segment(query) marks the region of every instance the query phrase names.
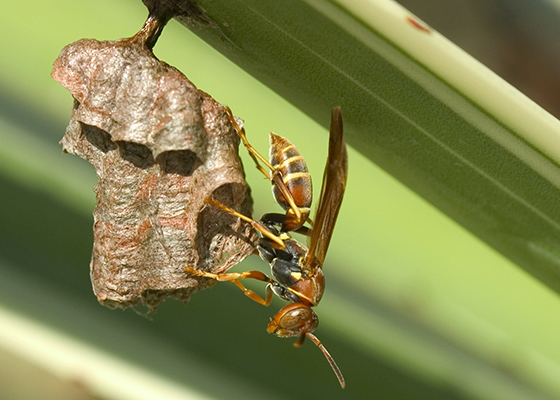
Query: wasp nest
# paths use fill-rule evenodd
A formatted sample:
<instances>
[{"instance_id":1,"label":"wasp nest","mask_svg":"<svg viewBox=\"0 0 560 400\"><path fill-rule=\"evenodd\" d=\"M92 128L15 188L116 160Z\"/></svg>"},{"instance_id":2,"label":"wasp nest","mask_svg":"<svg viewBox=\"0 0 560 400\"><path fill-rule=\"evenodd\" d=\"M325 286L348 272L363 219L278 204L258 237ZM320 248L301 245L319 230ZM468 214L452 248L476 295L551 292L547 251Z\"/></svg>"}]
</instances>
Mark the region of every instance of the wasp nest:
<instances>
[{"instance_id":1,"label":"wasp nest","mask_svg":"<svg viewBox=\"0 0 560 400\"><path fill-rule=\"evenodd\" d=\"M181 72L156 58L151 49L165 22L150 17L141 31L135 37L114 41L80 40L64 48L54 64L52 76L69 90L75 100L70 123L61 142L65 152L75 154L89 161L97 171L98 183L95 189L97 203L94 212L94 245L90 269L94 291L102 305L122 308L142 303L153 309L168 296L185 302L193 292L211 285L213 281L191 276L184 271L184 265L217 273L226 271L251 253L256 236L249 225L204 202L206 198L214 198L247 215L251 214L252 202L238 154L239 139L223 106L206 93L199 90Z\"/></svg>"}]
</instances>

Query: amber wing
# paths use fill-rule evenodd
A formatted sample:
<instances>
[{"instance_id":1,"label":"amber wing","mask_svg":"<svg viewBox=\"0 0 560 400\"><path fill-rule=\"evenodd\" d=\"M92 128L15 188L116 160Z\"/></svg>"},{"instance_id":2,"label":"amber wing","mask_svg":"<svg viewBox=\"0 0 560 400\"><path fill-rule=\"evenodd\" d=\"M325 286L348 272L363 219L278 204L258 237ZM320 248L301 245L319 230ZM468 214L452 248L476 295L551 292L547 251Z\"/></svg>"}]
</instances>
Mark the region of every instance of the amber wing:
<instances>
[{"instance_id":1,"label":"amber wing","mask_svg":"<svg viewBox=\"0 0 560 400\"><path fill-rule=\"evenodd\" d=\"M309 251L303 264L310 265L315 257L321 266L325 258L342 201L346 185L348 170L348 159L346 145L343 138L343 129L342 116L340 107L334 107L331 112L331 117L330 134L328 156L324 173L320 197L309 243Z\"/></svg>"}]
</instances>

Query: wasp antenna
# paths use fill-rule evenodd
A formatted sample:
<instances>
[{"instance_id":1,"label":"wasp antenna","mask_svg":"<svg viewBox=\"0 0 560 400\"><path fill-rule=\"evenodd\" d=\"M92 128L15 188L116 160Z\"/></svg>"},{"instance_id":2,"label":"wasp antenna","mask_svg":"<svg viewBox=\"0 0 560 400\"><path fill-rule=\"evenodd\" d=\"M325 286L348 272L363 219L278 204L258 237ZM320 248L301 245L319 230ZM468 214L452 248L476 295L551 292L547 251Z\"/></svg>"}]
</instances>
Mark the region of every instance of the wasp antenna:
<instances>
[{"instance_id":1,"label":"wasp antenna","mask_svg":"<svg viewBox=\"0 0 560 400\"><path fill-rule=\"evenodd\" d=\"M339 368L333 358L324 346L316 336L308 332L304 334L318 346L321 349L337 378L342 389L346 388L345 387L345 380Z\"/></svg>"}]
</instances>

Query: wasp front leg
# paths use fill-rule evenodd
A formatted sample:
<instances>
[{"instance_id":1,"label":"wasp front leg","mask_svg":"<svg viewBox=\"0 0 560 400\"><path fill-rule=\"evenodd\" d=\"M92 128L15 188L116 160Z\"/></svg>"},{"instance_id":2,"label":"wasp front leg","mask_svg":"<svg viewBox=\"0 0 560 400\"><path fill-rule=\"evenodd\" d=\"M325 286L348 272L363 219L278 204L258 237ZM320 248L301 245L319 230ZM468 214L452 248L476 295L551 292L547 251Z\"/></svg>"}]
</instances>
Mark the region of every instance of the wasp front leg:
<instances>
[{"instance_id":1,"label":"wasp front leg","mask_svg":"<svg viewBox=\"0 0 560 400\"><path fill-rule=\"evenodd\" d=\"M259 271L249 271L238 273L227 273L217 274L199 270L186 266L185 271L193 275L212 279L224 282L232 282L243 291L245 295L262 305L266 306L270 305L272 298L272 291L269 284L273 282L273 280L263 273ZM241 279L253 279L269 283L266 287L265 292L265 298L263 298L253 291L246 288L239 280Z\"/></svg>"},{"instance_id":2,"label":"wasp front leg","mask_svg":"<svg viewBox=\"0 0 560 400\"><path fill-rule=\"evenodd\" d=\"M250 271L238 273L224 273L218 274L196 269L186 266L185 271L193 275L213 279L217 281L228 281L233 283L238 287L250 298L260 304L267 306L271 303L272 295L272 291L270 286L274 281L265 274L259 271ZM272 232L265 226L261 223L250 218L232 209L213 199L205 199L205 202L216 206L228 213L241 219L249 223L263 235L272 248L285 249L285 244L283 240ZM243 279L253 279L269 283L267 284L265 297L263 298L251 290L246 288L239 280Z\"/></svg>"}]
</instances>

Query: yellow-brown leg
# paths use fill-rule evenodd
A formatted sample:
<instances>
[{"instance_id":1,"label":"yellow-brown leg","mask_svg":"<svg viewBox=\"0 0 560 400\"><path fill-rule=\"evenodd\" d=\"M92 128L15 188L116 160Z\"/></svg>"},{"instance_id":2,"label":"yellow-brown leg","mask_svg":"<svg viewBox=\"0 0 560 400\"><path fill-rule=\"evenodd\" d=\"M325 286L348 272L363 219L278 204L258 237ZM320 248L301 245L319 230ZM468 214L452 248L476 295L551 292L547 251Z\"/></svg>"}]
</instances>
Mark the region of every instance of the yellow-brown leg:
<instances>
[{"instance_id":1,"label":"yellow-brown leg","mask_svg":"<svg viewBox=\"0 0 560 400\"><path fill-rule=\"evenodd\" d=\"M217 274L194 269L186 265L185 271L193 275L214 279L218 281L226 282L228 281L233 283L243 291L245 295L262 305L268 306L271 302L272 296L272 292L268 285L267 285L264 299L253 291L244 287L244 285L239 282L239 279L253 279L270 283L274 281L263 273L259 271L249 271L238 273L227 273Z\"/></svg>"},{"instance_id":2,"label":"yellow-brown leg","mask_svg":"<svg viewBox=\"0 0 560 400\"><path fill-rule=\"evenodd\" d=\"M211 198L204 199L206 203L213 204L226 212L243 220L249 223L264 236L271 240L276 244L278 249L284 249L285 247L283 240L276 235L271 232L263 225L259 222L252 219L234 210Z\"/></svg>"},{"instance_id":3,"label":"yellow-brown leg","mask_svg":"<svg viewBox=\"0 0 560 400\"><path fill-rule=\"evenodd\" d=\"M284 184L282 173L278 170L272 168L272 178L288 203L293 213L292 215L296 220L298 224L300 223L302 218L301 211L297 206L290 191L288 189L285 183Z\"/></svg>"},{"instance_id":4,"label":"yellow-brown leg","mask_svg":"<svg viewBox=\"0 0 560 400\"><path fill-rule=\"evenodd\" d=\"M266 286L265 293L265 300L253 291L244 287L238 280L233 280L232 282L242 290L246 296L257 302L262 305L267 306L269 306L271 302L272 298L272 291L269 285Z\"/></svg>"},{"instance_id":5,"label":"yellow-brown leg","mask_svg":"<svg viewBox=\"0 0 560 400\"><path fill-rule=\"evenodd\" d=\"M229 114L230 120L255 163L257 169L262 173L263 173L268 180L273 180L290 206L291 210L297 221L299 223L302 217L300 209L296 205L292 195L283 180L282 173L277 169L252 146L246 137L244 129L239 127L230 108L226 106L226 112ZM268 168L269 168L271 172L270 174L260 165L259 160Z\"/></svg>"},{"instance_id":6,"label":"yellow-brown leg","mask_svg":"<svg viewBox=\"0 0 560 400\"><path fill-rule=\"evenodd\" d=\"M236 121L230 108L226 106L226 111L229 115L230 120L235 129L243 142L249 153L249 154L254 161L258 170L264 174L267 179L271 180L270 174L260 165L259 160L268 168L272 171L274 170L274 167L270 164L268 160L261 155L248 141L245 134L244 128L239 127Z\"/></svg>"}]
</instances>

